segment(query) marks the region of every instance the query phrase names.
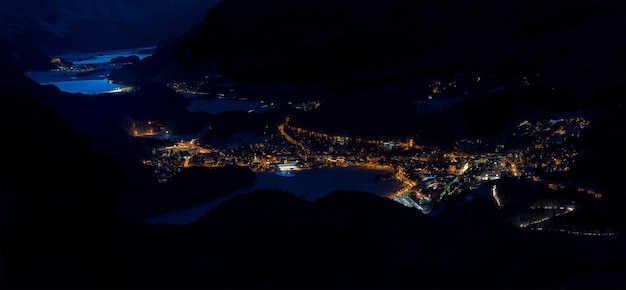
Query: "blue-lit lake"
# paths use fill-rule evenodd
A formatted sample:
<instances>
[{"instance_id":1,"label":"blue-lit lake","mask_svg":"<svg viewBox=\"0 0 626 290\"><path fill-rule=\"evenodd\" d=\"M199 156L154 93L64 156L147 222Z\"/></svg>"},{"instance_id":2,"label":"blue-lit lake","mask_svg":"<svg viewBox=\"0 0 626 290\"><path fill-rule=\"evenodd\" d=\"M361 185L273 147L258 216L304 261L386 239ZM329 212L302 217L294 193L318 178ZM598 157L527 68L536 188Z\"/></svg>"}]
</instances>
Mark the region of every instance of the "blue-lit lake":
<instances>
[{"instance_id":1,"label":"blue-lit lake","mask_svg":"<svg viewBox=\"0 0 626 290\"><path fill-rule=\"evenodd\" d=\"M383 170L360 168L320 168L315 169L296 171L294 177L284 177L271 172L257 172L255 182L253 186L241 189L231 194L182 210L144 220L144 222L154 224L187 224L196 221L205 214L225 201L238 195L264 189L276 189L286 191L312 201L323 197L338 189L362 191L382 196L387 196L401 188L402 184L398 182L376 180L376 175L388 172Z\"/></svg>"},{"instance_id":2,"label":"blue-lit lake","mask_svg":"<svg viewBox=\"0 0 626 290\"><path fill-rule=\"evenodd\" d=\"M114 92L114 90L123 88L126 86L112 83L109 83L108 79L91 79L89 80L76 80L64 81L52 82L40 83L43 85L53 85L57 87L62 91L70 93L97 94Z\"/></svg>"},{"instance_id":3,"label":"blue-lit lake","mask_svg":"<svg viewBox=\"0 0 626 290\"><path fill-rule=\"evenodd\" d=\"M76 70L40 71L33 71L26 73L30 78L43 85L53 85L57 87L62 91L70 93L97 94L115 92L126 87L118 84L110 83L107 78L109 70L121 67L121 64L112 64L110 59L123 56L125 57L135 55L142 59L151 55L150 52L157 47L145 47L97 52L76 52L53 56L72 62L75 67L90 66L102 70L91 75L81 77Z\"/></svg>"}]
</instances>

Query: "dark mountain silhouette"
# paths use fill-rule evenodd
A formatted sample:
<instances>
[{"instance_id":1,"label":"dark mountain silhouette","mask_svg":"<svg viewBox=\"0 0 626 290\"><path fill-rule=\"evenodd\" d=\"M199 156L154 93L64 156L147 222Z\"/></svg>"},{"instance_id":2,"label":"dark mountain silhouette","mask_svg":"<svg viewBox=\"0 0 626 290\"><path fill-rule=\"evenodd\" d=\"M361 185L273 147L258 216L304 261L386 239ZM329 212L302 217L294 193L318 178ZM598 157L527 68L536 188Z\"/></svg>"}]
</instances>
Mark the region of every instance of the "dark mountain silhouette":
<instances>
[{"instance_id":1,"label":"dark mountain silhouette","mask_svg":"<svg viewBox=\"0 0 626 290\"><path fill-rule=\"evenodd\" d=\"M376 1L293 1L276 0L260 2L243 0L222 1L209 11L203 22L175 45L157 54L162 60L172 60L169 65L152 71L142 70L143 79L167 78L190 67L206 66L217 60L226 73L241 81L274 81L316 84L337 90L360 90L421 76L430 77L434 75L494 71L503 81L526 74L540 72L552 82L589 93L597 83L620 83L613 74L623 61L625 42L624 37L624 10L622 1L551 1L539 3L524 0L502 1L410 1L406 0ZM123 74L119 79L132 78L132 74ZM146 66L153 61L145 60Z\"/></svg>"},{"instance_id":2,"label":"dark mountain silhouette","mask_svg":"<svg viewBox=\"0 0 626 290\"><path fill-rule=\"evenodd\" d=\"M592 248L585 246L590 241L557 235L539 235L514 229L503 220L492 202L475 207L475 214L450 222L425 216L416 210L365 192L337 191L315 202L309 202L282 191L262 190L238 196L225 202L194 223L184 226L157 225L141 226L134 230L134 247L143 266L150 270L138 276L138 286L149 288L206 288L357 289L427 289L496 288L519 289L560 287L587 288L610 288L625 284L622 274L624 262L623 239L596 239ZM617 255L606 253L614 250Z\"/></svg>"},{"instance_id":3,"label":"dark mountain silhouette","mask_svg":"<svg viewBox=\"0 0 626 290\"><path fill-rule=\"evenodd\" d=\"M69 52L90 52L157 45L163 42L169 42L191 28L203 19L206 11L222 0L197 1L193 0L170 1L158 0L147 3L143 1L104 1L100 0L80 1L57 0L53 1L4 1L0 7L0 13L3 19L0 23L0 51L3 57L12 56L7 61L17 60L16 64L22 69L50 69L49 56Z\"/></svg>"},{"instance_id":4,"label":"dark mountain silhouette","mask_svg":"<svg viewBox=\"0 0 626 290\"><path fill-rule=\"evenodd\" d=\"M120 288L131 286L136 271L132 252L121 236L114 212L114 207L124 193L126 180L122 166L109 155L93 150L89 140L77 130L68 126L59 114L50 107L40 103L32 96L22 92L1 90L1 152L2 166L0 174L2 200L13 200L8 204L2 203L2 283L5 288Z\"/></svg>"}]
</instances>

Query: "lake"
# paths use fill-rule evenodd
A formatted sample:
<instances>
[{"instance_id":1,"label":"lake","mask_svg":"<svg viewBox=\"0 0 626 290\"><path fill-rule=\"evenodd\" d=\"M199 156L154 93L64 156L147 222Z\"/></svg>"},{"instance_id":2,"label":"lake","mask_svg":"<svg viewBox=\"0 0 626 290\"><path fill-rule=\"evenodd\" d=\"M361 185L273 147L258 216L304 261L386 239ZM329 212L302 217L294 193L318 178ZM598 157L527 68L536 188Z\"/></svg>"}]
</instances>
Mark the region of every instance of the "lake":
<instances>
[{"instance_id":1,"label":"lake","mask_svg":"<svg viewBox=\"0 0 626 290\"><path fill-rule=\"evenodd\" d=\"M325 196L338 189L362 191L382 196L387 196L401 188L402 184L398 182L376 180L376 175L390 172L384 170L361 168L322 168L296 171L294 177L284 177L271 172L257 172L255 185L238 190L231 194L185 209L176 211L144 220L143 222L153 224L174 224L183 225L196 221L206 213L218 206L223 202L240 194L247 193L257 190L266 189L276 189L286 191L302 197L308 200L313 201Z\"/></svg>"},{"instance_id":2,"label":"lake","mask_svg":"<svg viewBox=\"0 0 626 290\"><path fill-rule=\"evenodd\" d=\"M94 79L84 80L76 79L78 80L62 81L42 83L40 84L45 85L53 85L57 87L62 91L70 93L97 94L114 92L119 89L125 88L127 86L111 83L109 83L108 79Z\"/></svg>"},{"instance_id":3,"label":"lake","mask_svg":"<svg viewBox=\"0 0 626 290\"><path fill-rule=\"evenodd\" d=\"M28 72L26 75L37 82L43 85L53 85L57 87L62 91L70 93L97 94L119 92L127 87L123 85L116 84L108 82L107 75L111 69L121 67L121 64L112 64L110 60L116 57L136 55L141 59L151 55L150 51L155 50L155 46L96 52L77 52L64 54L55 56L72 62L76 68L81 68L91 66L101 70L93 75L89 74L84 76L77 74L81 70L36 71Z\"/></svg>"},{"instance_id":4,"label":"lake","mask_svg":"<svg viewBox=\"0 0 626 290\"><path fill-rule=\"evenodd\" d=\"M257 112L263 112L272 107L256 101L234 99L218 98L213 99L204 100L200 100L192 99L187 109L187 110L191 112L195 112L199 111L206 112L212 114L217 114L221 112L228 111L239 110L248 112L252 111Z\"/></svg>"}]
</instances>

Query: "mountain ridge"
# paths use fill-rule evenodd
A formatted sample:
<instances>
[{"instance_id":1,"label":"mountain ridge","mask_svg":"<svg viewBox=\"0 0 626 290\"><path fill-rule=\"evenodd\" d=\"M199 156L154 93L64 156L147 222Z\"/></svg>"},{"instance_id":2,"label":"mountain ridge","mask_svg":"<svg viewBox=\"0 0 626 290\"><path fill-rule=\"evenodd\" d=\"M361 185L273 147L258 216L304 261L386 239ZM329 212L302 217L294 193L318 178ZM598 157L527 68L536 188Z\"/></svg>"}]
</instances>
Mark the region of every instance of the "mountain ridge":
<instances>
[{"instance_id":1,"label":"mountain ridge","mask_svg":"<svg viewBox=\"0 0 626 290\"><path fill-rule=\"evenodd\" d=\"M492 71L504 80L542 70L555 83L565 86L582 86L581 79L591 82L618 82L606 71L616 71L615 63L623 62L624 39L616 36L625 31L621 26L624 13L621 1L555 1L539 3L525 0L503 1L373 1L265 1L262 5L252 0L223 1L208 12L203 22L167 52L167 58L182 67L201 66L209 61L218 61L227 74L242 82L277 81L322 85L335 89L354 89L378 82L383 84L417 76L427 77L437 74L449 74ZM156 69L152 75L167 75L168 71ZM585 92L591 92L590 86L584 86Z\"/></svg>"}]
</instances>

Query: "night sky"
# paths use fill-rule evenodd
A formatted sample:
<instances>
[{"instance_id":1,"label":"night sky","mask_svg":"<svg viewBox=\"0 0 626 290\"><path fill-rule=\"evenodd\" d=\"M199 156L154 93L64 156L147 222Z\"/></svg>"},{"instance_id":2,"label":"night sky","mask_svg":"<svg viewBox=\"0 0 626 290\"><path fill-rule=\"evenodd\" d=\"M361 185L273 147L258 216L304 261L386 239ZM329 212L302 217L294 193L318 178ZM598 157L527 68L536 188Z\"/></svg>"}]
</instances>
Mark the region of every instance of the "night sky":
<instances>
[{"instance_id":1,"label":"night sky","mask_svg":"<svg viewBox=\"0 0 626 290\"><path fill-rule=\"evenodd\" d=\"M626 2L617 0L532 1L528 0L455 0L447 1L375 0L202 0L113 0L0 1L0 164L0 282L5 289L250 289L254 288L377 289L449 289L472 288L523 289L626 289L626 113Z\"/></svg>"}]
</instances>

